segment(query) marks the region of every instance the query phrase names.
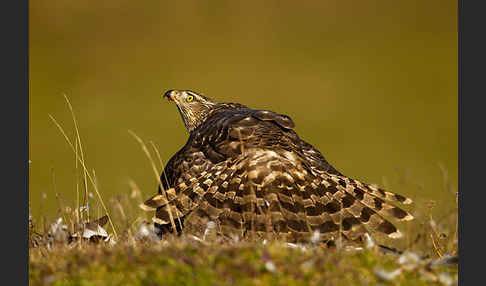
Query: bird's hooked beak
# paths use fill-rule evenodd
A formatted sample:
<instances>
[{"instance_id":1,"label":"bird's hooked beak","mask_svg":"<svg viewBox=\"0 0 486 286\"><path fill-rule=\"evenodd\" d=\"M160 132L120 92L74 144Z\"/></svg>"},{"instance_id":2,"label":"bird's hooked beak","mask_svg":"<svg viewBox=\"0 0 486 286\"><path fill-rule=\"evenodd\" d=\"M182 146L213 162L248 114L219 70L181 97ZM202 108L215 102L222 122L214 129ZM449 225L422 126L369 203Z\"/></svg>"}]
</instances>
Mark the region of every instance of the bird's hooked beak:
<instances>
[{"instance_id":1,"label":"bird's hooked beak","mask_svg":"<svg viewBox=\"0 0 486 286\"><path fill-rule=\"evenodd\" d=\"M163 98L167 98L170 101L177 102L177 97L178 91L174 90L168 90L168 91L164 93Z\"/></svg>"}]
</instances>

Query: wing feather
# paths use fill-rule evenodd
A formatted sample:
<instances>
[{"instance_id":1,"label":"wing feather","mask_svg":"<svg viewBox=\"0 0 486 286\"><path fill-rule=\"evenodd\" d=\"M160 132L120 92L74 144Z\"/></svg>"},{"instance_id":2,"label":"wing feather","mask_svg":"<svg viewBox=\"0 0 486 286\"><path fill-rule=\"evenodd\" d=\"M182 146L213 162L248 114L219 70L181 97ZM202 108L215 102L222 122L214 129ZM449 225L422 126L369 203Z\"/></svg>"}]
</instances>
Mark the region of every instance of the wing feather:
<instances>
[{"instance_id":1,"label":"wing feather","mask_svg":"<svg viewBox=\"0 0 486 286\"><path fill-rule=\"evenodd\" d=\"M400 232L387 218L403 221L414 219L412 215L394 204L411 204L411 199L344 176L330 165L318 150L298 137L293 129L295 125L290 117L269 111L240 108L219 113L208 118L206 122L194 130L185 146L171 159L165 169L167 179L163 182L168 194L168 200L159 193L146 201L141 207L146 210L157 210L153 221L162 225L169 224L169 209L177 218L199 225L208 220L215 221L223 234L245 235L250 232L259 235L274 234L292 240L307 240L317 231L323 240L335 239L341 235L353 241L367 232L379 232L395 238L400 236Z\"/></svg>"}]
</instances>

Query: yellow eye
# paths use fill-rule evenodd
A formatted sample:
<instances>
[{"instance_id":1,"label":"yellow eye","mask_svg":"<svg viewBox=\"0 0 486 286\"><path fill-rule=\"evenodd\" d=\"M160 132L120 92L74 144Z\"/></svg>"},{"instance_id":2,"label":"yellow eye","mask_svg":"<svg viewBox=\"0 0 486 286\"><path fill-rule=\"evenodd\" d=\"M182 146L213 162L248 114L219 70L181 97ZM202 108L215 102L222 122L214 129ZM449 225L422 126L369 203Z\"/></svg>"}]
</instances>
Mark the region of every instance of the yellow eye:
<instances>
[{"instance_id":1,"label":"yellow eye","mask_svg":"<svg viewBox=\"0 0 486 286\"><path fill-rule=\"evenodd\" d=\"M192 102L194 98L192 95L188 95L186 98L187 103L188 102Z\"/></svg>"}]
</instances>

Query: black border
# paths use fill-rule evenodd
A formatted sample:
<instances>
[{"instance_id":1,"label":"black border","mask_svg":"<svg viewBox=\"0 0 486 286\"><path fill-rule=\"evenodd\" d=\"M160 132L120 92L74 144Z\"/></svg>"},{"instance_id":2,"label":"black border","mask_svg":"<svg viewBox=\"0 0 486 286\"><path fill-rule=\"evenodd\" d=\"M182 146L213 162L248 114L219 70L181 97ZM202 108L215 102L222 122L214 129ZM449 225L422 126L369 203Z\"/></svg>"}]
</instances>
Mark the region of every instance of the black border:
<instances>
[{"instance_id":1,"label":"black border","mask_svg":"<svg viewBox=\"0 0 486 286\"><path fill-rule=\"evenodd\" d=\"M4 263L2 280L3 284L14 285L29 285L28 267L29 263L28 232L28 213L29 191L28 186L29 172L28 168L29 148L28 142L29 134L29 75L28 71L29 65L29 4L28 0L3 2L0 17L2 41L2 60L0 65L2 72L2 103L3 110L0 114L2 129L2 145L3 155L1 160L3 167L2 174L2 205L0 212L2 220L5 224L1 233Z\"/></svg>"},{"instance_id":2,"label":"black border","mask_svg":"<svg viewBox=\"0 0 486 286\"><path fill-rule=\"evenodd\" d=\"M484 36L485 18L483 1L470 1L458 0L458 109L459 181L459 229L458 234L459 238L459 285L481 285L484 280L483 275L484 257L480 257L484 244L482 230L484 226L484 200L481 196L485 193L484 179L485 175L483 167L485 160L484 150L486 143L483 135L485 130L484 124L485 106L480 101L486 95L484 87L486 63L485 58L486 45L484 43ZM466 225L470 225L469 232L465 231Z\"/></svg>"}]
</instances>

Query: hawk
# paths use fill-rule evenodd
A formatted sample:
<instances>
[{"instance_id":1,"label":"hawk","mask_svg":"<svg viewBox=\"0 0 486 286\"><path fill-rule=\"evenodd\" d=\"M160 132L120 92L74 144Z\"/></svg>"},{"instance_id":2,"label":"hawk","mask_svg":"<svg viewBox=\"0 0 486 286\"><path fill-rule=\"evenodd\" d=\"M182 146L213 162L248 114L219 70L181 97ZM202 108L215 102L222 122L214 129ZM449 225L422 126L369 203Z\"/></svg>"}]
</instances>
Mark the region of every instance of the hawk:
<instances>
[{"instance_id":1,"label":"hawk","mask_svg":"<svg viewBox=\"0 0 486 286\"><path fill-rule=\"evenodd\" d=\"M186 144L172 157L164 168L158 193L140 206L145 210L155 210L154 222L160 235L168 232L188 230L203 231L206 222L213 221L219 233L230 236L235 235L242 237L249 233L282 236L291 241L305 241L317 233L322 241L332 241L340 236L355 241L368 232L382 233L392 238L399 238L402 234L389 220L407 221L413 219L412 215L394 204L410 204L413 200L345 176L331 165L318 150L298 136L294 129L294 123L291 117L266 110L255 110L238 103L218 103L203 95L189 90L169 90L162 96L176 104L189 134Z\"/></svg>"}]
</instances>

